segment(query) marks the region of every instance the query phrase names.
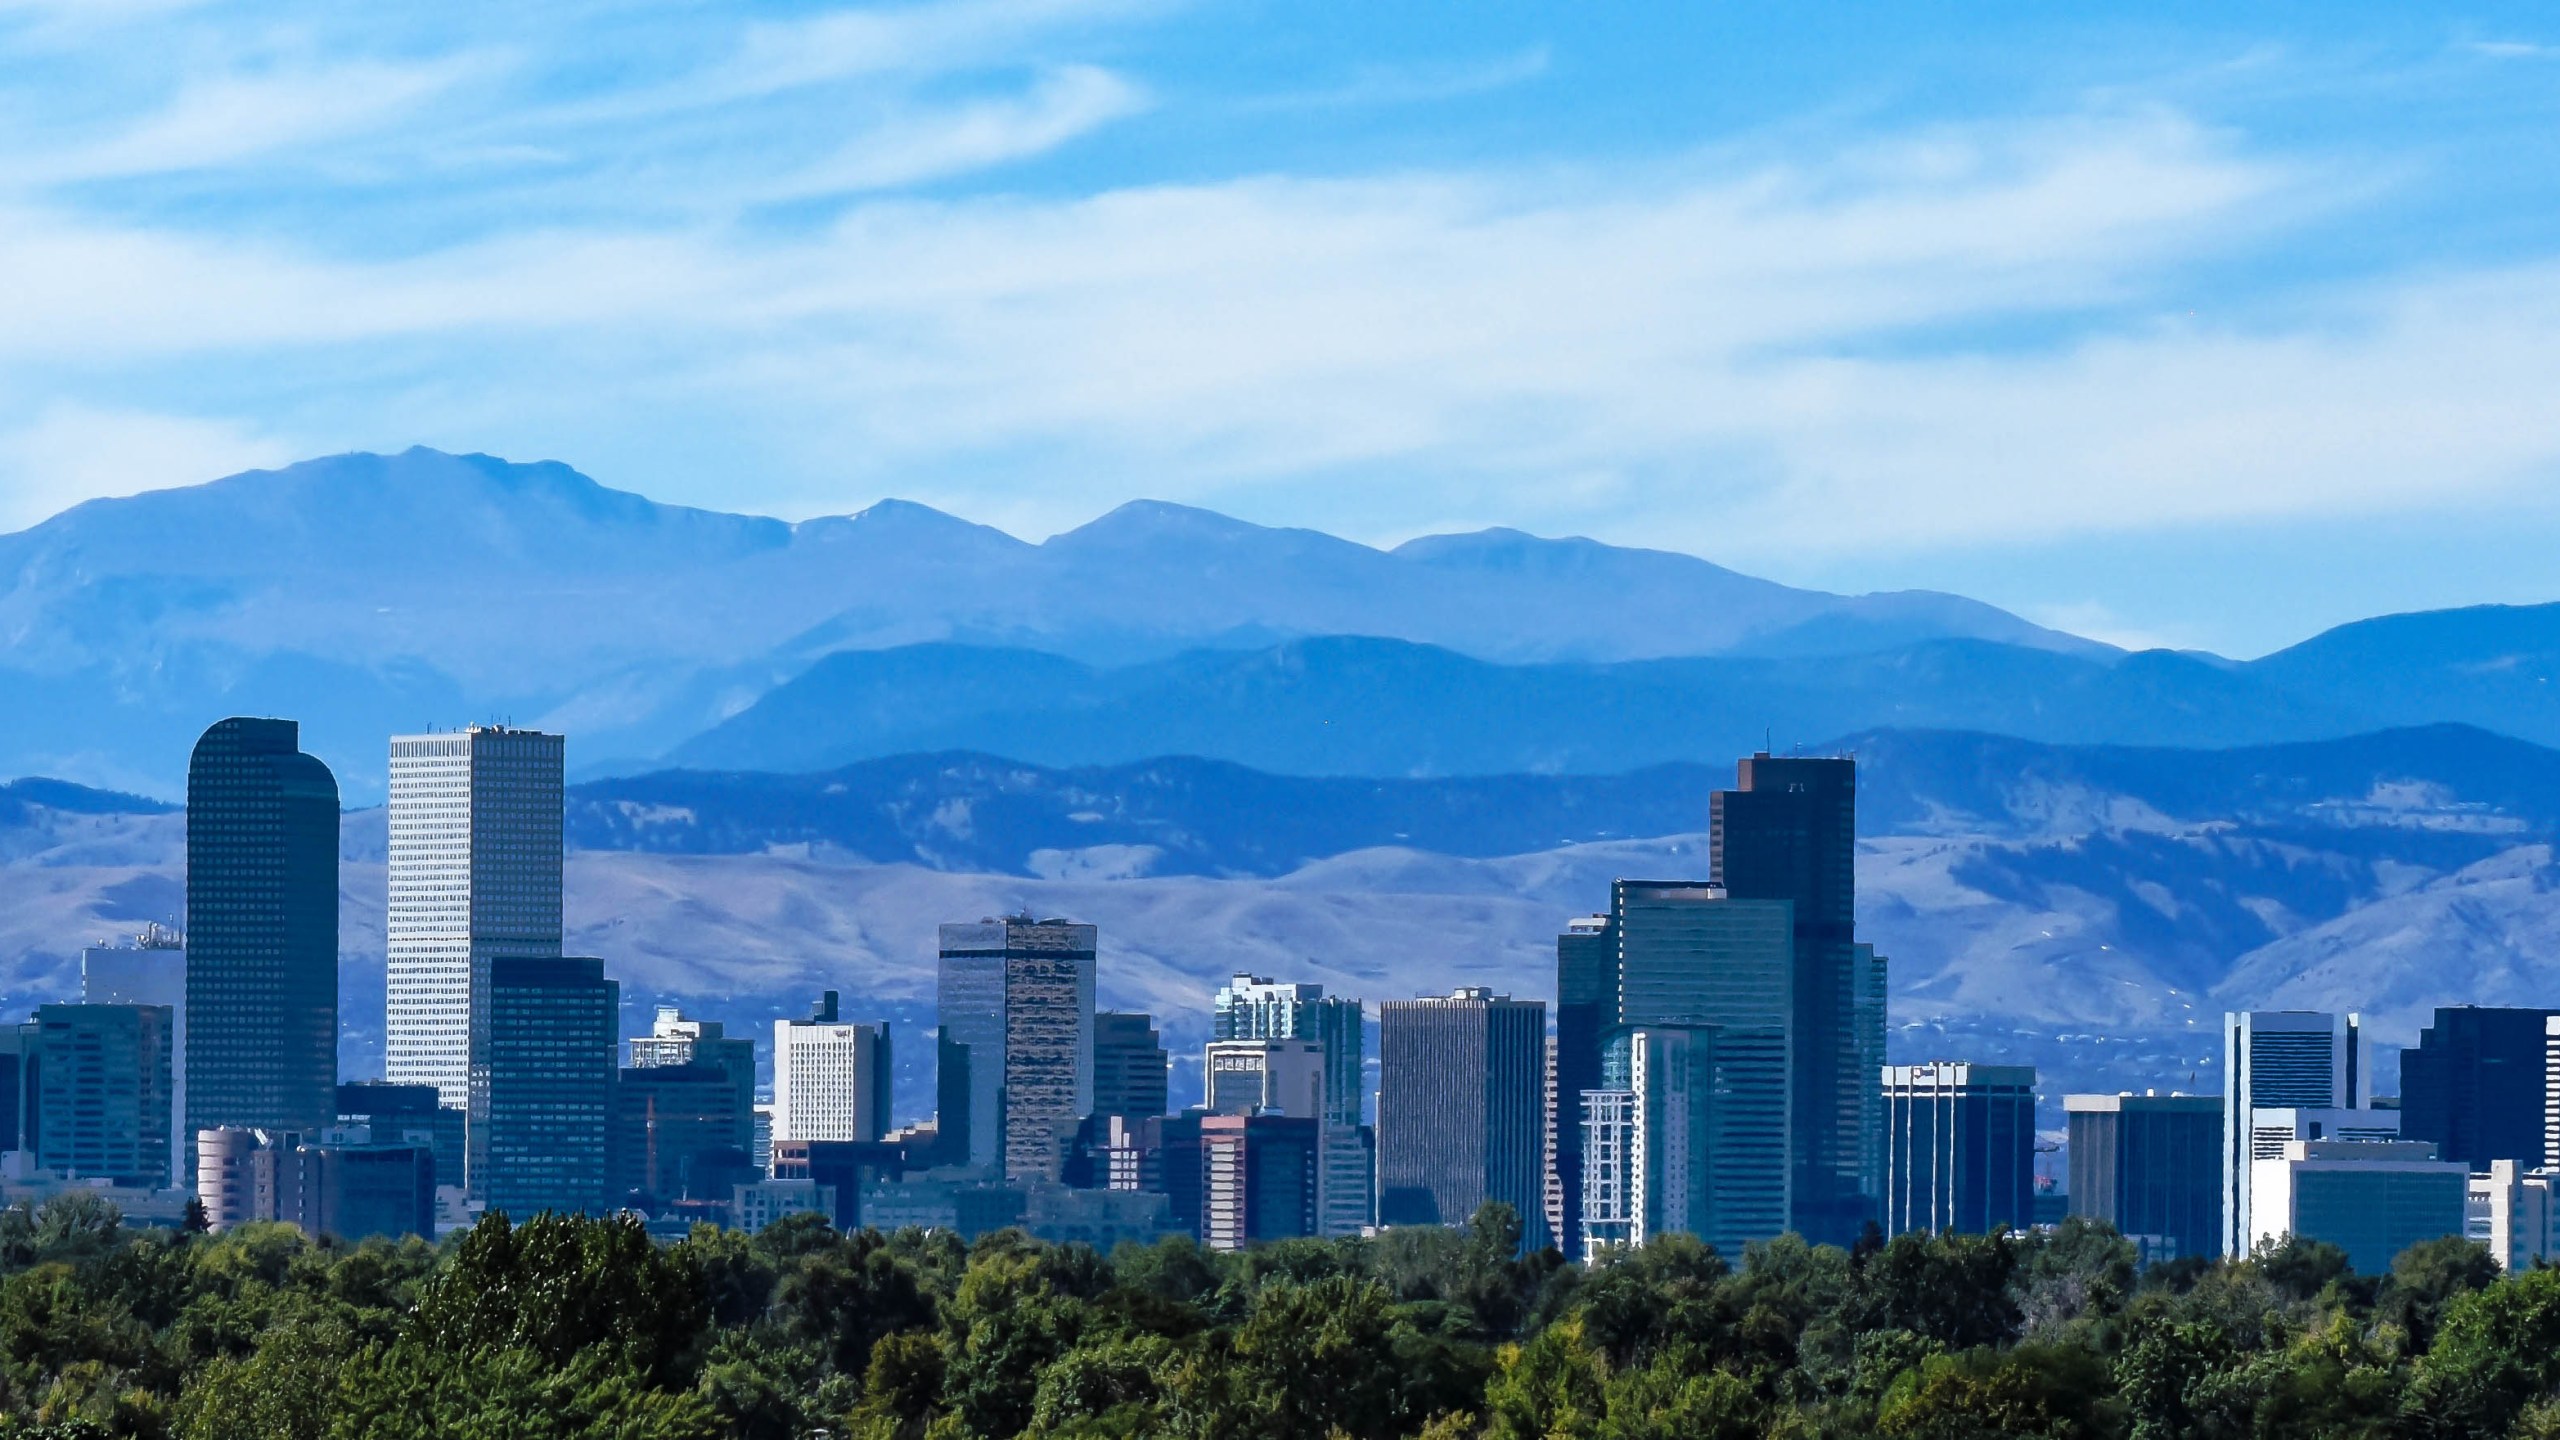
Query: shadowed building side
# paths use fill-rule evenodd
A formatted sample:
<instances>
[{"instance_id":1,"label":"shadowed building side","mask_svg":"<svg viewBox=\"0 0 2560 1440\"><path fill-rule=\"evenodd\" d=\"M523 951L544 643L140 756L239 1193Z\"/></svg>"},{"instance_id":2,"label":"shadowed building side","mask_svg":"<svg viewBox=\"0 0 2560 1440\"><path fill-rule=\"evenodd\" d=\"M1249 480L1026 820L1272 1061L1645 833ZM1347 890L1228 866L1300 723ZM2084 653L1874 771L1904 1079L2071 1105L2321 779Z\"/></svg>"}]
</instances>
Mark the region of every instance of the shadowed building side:
<instances>
[{"instance_id":1,"label":"shadowed building side","mask_svg":"<svg viewBox=\"0 0 2560 1440\"><path fill-rule=\"evenodd\" d=\"M187 817L187 1127L242 1127L318 1133L335 1119L337 1024L338 789L326 765L299 750L295 721L236 717L217 722L199 740L190 759Z\"/></svg>"}]
</instances>

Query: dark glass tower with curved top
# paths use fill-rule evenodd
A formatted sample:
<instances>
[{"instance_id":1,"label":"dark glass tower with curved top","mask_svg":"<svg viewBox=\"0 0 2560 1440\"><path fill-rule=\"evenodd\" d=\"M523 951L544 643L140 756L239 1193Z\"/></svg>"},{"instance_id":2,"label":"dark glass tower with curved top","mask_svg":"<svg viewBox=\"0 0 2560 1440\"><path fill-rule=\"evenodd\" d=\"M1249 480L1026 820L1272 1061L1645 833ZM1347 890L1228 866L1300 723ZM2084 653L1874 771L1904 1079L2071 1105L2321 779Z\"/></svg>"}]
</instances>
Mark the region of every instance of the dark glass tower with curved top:
<instances>
[{"instance_id":1,"label":"dark glass tower with curved top","mask_svg":"<svg viewBox=\"0 0 2560 1440\"><path fill-rule=\"evenodd\" d=\"M336 1120L338 789L325 764L299 750L296 721L234 717L212 725L195 745L189 768L187 914L190 945L186 993L188 1048L186 1100L188 1130L230 1126L293 1130L313 1135Z\"/></svg>"}]
</instances>

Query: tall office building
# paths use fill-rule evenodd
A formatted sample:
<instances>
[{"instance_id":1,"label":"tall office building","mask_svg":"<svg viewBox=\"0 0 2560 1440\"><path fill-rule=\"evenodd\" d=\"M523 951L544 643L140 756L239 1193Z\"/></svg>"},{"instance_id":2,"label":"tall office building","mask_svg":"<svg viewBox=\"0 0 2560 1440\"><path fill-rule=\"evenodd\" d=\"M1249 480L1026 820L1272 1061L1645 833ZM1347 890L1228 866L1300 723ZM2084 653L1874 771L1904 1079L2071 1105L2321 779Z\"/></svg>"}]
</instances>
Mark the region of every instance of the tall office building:
<instances>
[{"instance_id":1,"label":"tall office building","mask_svg":"<svg viewBox=\"0 0 2560 1440\"><path fill-rule=\"evenodd\" d=\"M2141 1264L2189 1256L2210 1258L2220 1253L2223 1107L2218 1096L2067 1094L2066 1098L2069 1214L2107 1223L2134 1244Z\"/></svg>"},{"instance_id":2,"label":"tall office building","mask_svg":"<svg viewBox=\"0 0 2560 1440\"><path fill-rule=\"evenodd\" d=\"M1791 1229L1797 1131L1792 1115L1795 934L1790 901L1735 900L1714 886L1694 882L1622 880L1613 885L1611 913L1560 938L1560 993L1588 993L1604 983L1602 1056L1618 1057L1638 1029L1651 1036L1623 1058L1600 1059L1584 1052L1589 1032L1559 1026L1557 1079L1600 1071L1611 1083L1559 1096L1560 1112L1578 1117L1569 1141L1560 1123L1559 1155L1572 1148L1588 1166L1604 1152L1634 1171L1600 1178L1601 1208L1634 1228L1628 1239L1690 1228L1728 1254ZM1581 1124L1596 1106L1636 1127L1594 1139ZM1695 1170L1660 1171L1657 1161L1676 1147L1694 1158ZM1649 1056L1661 1081L1637 1095L1637 1063ZM1581 942L1605 935L1612 953L1597 957ZM1695 1092L1673 1089L1673 1070L1697 1084ZM1624 1102L1589 1098L1613 1089L1630 1095ZM1584 1174L1572 1198L1575 1211L1592 1178Z\"/></svg>"},{"instance_id":3,"label":"tall office building","mask_svg":"<svg viewBox=\"0 0 2560 1440\"><path fill-rule=\"evenodd\" d=\"M2546 1169L2560 1171L2560 1016L2553 1016L2546 1024L2546 1087L2543 1111L2544 1129L2543 1165Z\"/></svg>"},{"instance_id":4,"label":"tall office building","mask_svg":"<svg viewBox=\"0 0 2560 1440\"><path fill-rule=\"evenodd\" d=\"M1326 995L1323 986L1238 974L1214 996L1211 1035L1214 1042L1262 1040L1312 1041L1321 1047L1324 1059L1323 1198L1322 1234L1339 1236L1358 1233L1375 1221L1376 1146L1374 1132L1364 1127L1365 1045L1362 1001Z\"/></svg>"},{"instance_id":5,"label":"tall office building","mask_svg":"<svg viewBox=\"0 0 2560 1440\"><path fill-rule=\"evenodd\" d=\"M1097 929L1091 925L1018 916L941 926L937 995L940 1025L952 1043L964 1048L969 1082L968 1125L970 1164L996 1168L1015 1181L1056 1181L1063 1176L1067 1153L1081 1121L1093 1108Z\"/></svg>"},{"instance_id":6,"label":"tall office building","mask_svg":"<svg viewBox=\"0 0 2560 1440\"><path fill-rule=\"evenodd\" d=\"M888 1024L849 1023L840 1018L838 992L826 990L807 1019L774 1021L772 1139L776 1141L868 1141L880 1139L892 1128L893 1076Z\"/></svg>"},{"instance_id":7,"label":"tall office building","mask_svg":"<svg viewBox=\"0 0 2560 1440\"><path fill-rule=\"evenodd\" d=\"M1554 1038L1552 1184L1561 1193L1557 1245L1562 1254L1579 1259L1588 1253L1582 1230L1584 1207L1585 1106L1581 1096L1604 1088L1601 1072L1603 1046L1616 1025L1618 943L1612 914L1573 918L1557 939L1557 1008ZM1614 1233L1607 1239L1616 1244L1626 1237Z\"/></svg>"},{"instance_id":8,"label":"tall office building","mask_svg":"<svg viewBox=\"0 0 2560 1440\"><path fill-rule=\"evenodd\" d=\"M474 983L494 958L557 958L562 944L563 789L564 743L561 735L476 725L456 732L394 737L389 743L386 1072L392 1082L435 1084L447 1106L467 1103Z\"/></svg>"},{"instance_id":9,"label":"tall office building","mask_svg":"<svg viewBox=\"0 0 2560 1440\"><path fill-rule=\"evenodd\" d=\"M2494 1160L2519 1160L2531 1169L2543 1156L2542 1110L2547 1086L2546 1026L2557 1012L2546 1008L2440 1007L2416 1046L2403 1051L2401 1059L2401 1132L2406 1138L2436 1143L2442 1160L2464 1162L2474 1173L2485 1173Z\"/></svg>"},{"instance_id":10,"label":"tall office building","mask_svg":"<svg viewBox=\"0 0 2560 1440\"><path fill-rule=\"evenodd\" d=\"M178 1158L170 1151L174 1012L164 1005L46 1004L35 1010L32 1068L41 1077L36 1088L36 1163L70 1177L104 1178L119 1186L156 1190L171 1185Z\"/></svg>"},{"instance_id":11,"label":"tall office building","mask_svg":"<svg viewBox=\"0 0 2560 1440\"><path fill-rule=\"evenodd\" d=\"M169 1128L172 1184L190 1172L193 1147L186 1128L186 951L183 937L157 924L149 924L126 945L84 949L82 959L82 1001L90 1005L134 1005L166 1007L171 1013Z\"/></svg>"},{"instance_id":12,"label":"tall office building","mask_svg":"<svg viewBox=\"0 0 2560 1440\"><path fill-rule=\"evenodd\" d=\"M471 1198L520 1219L541 1211L600 1213L610 1204L608 1132L616 1073L619 985L605 978L596 958L496 958L492 959L474 998L467 1171Z\"/></svg>"},{"instance_id":13,"label":"tall office building","mask_svg":"<svg viewBox=\"0 0 2560 1440\"><path fill-rule=\"evenodd\" d=\"M189 1129L234 1126L317 1132L334 1118L338 1029L337 999L338 791L328 767L298 749L298 725L289 720L234 717L217 722L201 736L190 757L187 811L187 1122Z\"/></svg>"},{"instance_id":14,"label":"tall office building","mask_svg":"<svg viewBox=\"0 0 2560 1440\"><path fill-rule=\"evenodd\" d=\"M1881 1067L1881 1080L1888 1136L1882 1225L1887 1236L1916 1231L1982 1234L2028 1229L2033 1223L2035 1109L2035 1072L2033 1067L1943 1063Z\"/></svg>"},{"instance_id":15,"label":"tall office building","mask_svg":"<svg viewBox=\"0 0 2560 1440\"><path fill-rule=\"evenodd\" d=\"M1098 1117L1118 1117L1132 1122L1169 1112L1169 1057L1151 1016L1142 1013L1100 1012L1095 1017L1095 1087L1092 1113Z\"/></svg>"},{"instance_id":16,"label":"tall office building","mask_svg":"<svg viewBox=\"0 0 2560 1440\"><path fill-rule=\"evenodd\" d=\"M1381 1074L1377 1140L1381 1223L1463 1224L1488 1200L1507 1204L1519 1213L1529 1248L1547 1244L1540 1201L1546 1005L1468 986L1445 996L1381 1004Z\"/></svg>"},{"instance_id":17,"label":"tall office building","mask_svg":"<svg viewBox=\"0 0 2560 1440\"><path fill-rule=\"evenodd\" d=\"M2325 1012L2226 1012L2224 1019L2222 1206L2220 1255L2232 1258L2247 1256L2252 1245L2249 1228L2251 1175L2258 1122L2257 1109L2341 1110L2362 1108L2366 1097L2357 1017L2350 1015L2342 1027L2336 1015Z\"/></svg>"},{"instance_id":18,"label":"tall office building","mask_svg":"<svg viewBox=\"0 0 2560 1440\"><path fill-rule=\"evenodd\" d=\"M1321 985L1279 982L1239 973L1213 997L1211 1040L1216 1041L1283 1039L1312 1041L1321 1046L1325 1059L1326 1119L1353 1126L1362 1123L1364 1041L1360 1000L1326 995Z\"/></svg>"},{"instance_id":19,"label":"tall office building","mask_svg":"<svg viewBox=\"0 0 2560 1440\"><path fill-rule=\"evenodd\" d=\"M1718 1223L1718 1182L1726 1176L1715 1161L1715 1114L1718 1110L1718 1081L1715 1077L1715 1029L1701 1025L1636 1025L1611 1035L1602 1065L1603 1087L1582 1092L1582 1174L1585 1178L1585 1264L1622 1245L1644 1245L1664 1235L1693 1235L1736 1257L1748 1239Z\"/></svg>"},{"instance_id":20,"label":"tall office building","mask_svg":"<svg viewBox=\"0 0 2560 1440\"><path fill-rule=\"evenodd\" d=\"M1862 943L1853 947L1852 960L1853 980L1852 1037L1858 1052L1859 1073L1863 1076L1879 1075L1886 1062L1887 962L1871 945ZM1867 1177L1871 1194L1884 1172L1888 1127L1884 1106L1879 1103L1862 1106L1860 1146L1862 1175Z\"/></svg>"},{"instance_id":21,"label":"tall office building","mask_svg":"<svg viewBox=\"0 0 2560 1440\"><path fill-rule=\"evenodd\" d=\"M1795 972L1793 977L1791 1201L1796 1229L1813 1241L1847 1244L1873 1213L1880 1177L1873 1173L1881 1100L1869 1062L1882 1054L1883 1012L1866 992L1881 989L1871 952L1863 957L1854 936L1855 761L1845 758L1776 758L1761 752L1738 762L1738 789L1715 792L1711 800L1711 880L1736 900L1784 900L1792 903Z\"/></svg>"}]
</instances>

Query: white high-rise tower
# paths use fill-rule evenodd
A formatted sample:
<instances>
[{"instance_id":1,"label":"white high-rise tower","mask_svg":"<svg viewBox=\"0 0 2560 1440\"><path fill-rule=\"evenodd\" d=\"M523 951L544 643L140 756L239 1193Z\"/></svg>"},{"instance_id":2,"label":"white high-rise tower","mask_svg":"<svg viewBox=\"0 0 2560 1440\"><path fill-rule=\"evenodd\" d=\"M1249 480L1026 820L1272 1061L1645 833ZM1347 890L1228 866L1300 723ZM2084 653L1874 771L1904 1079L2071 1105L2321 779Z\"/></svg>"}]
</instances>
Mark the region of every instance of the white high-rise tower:
<instances>
[{"instance_id":1,"label":"white high-rise tower","mask_svg":"<svg viewBox=\"0 0 2560 1440\"><path fill-rule=\"evenodd\" d=\"M467 1107L474 980L493 958L557 958L561 954L565 744L561 735L476 725L457 732L394 737L389 748L386 1075L392 1082L434 1084L445 1107Z\"/></svg>"}]
</instances>

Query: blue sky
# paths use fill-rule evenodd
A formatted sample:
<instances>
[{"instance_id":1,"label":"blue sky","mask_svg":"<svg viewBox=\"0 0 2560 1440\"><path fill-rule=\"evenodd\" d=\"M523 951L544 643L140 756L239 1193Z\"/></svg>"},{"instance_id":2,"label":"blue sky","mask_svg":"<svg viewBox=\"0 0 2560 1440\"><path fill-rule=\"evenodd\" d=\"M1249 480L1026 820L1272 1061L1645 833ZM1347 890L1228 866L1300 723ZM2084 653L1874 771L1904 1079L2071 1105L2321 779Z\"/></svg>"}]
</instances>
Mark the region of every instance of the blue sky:
<instances>
[{"instance_id":1,"label":"blue sky","mask_svg":"<svg viewBox=\"0 0 2560 1440\"><path fill-rule=\"evenodd\" d=\"M1181 4L966 0L888 8L649 5L232 6L168 0L0 1L0 529L76 502L325 452L415 444L558 460L659 499L800 517L904 495L1037 538L1144 495L1381 542L1492 523L1689 550L1749 572L1836 589L1942 587L2105 638L2256 653L2364 613L2560 595L2560 16L2546 6Z\"/></svg>"}]
</instances>

